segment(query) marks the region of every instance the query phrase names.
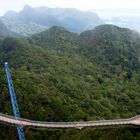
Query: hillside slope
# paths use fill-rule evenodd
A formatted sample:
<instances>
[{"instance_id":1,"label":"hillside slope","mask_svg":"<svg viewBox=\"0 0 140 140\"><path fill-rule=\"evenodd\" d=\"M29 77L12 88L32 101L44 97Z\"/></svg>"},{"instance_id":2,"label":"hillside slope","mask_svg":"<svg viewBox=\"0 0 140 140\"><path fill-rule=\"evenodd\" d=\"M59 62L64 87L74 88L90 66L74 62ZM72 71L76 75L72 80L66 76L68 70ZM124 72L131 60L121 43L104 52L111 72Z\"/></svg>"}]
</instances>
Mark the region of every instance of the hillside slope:
<instances>
[{"instance_id":1,"label":"hillside slope","mask_svg":"<svg viewBox=\"0 0 140 140\"><path fill-rule=\"evenodd\" d=\"M139 85L140 81L140 60L139 45L140 39L139 34L127 29L125 29L110 25L101 25L92 30L84 32L80 35L70 32L64 28L55 26L41 33L33 35L33 36L27 39L23 39L7 38L3 40L0 46L0 91L0 109L2 113L12 114L12 112L3 65L5 61L8 61L10 66L18 101L20 108L21 116L27 118L35 120L54 121L72 121L106 119L125 118L140 114L140 89ZM67 130L34 130L25 131L27 139L42 139L57 140L55 139L64 140L77 139L82 140L95 139L108 140L108 134L111 140L139 139L139 134L132 129L119 129L99 130L87 129L79 130L69 129ZM0 126L3 131L0 132L1 137L0 139L6 139L11 138L16 139L16 129L2 125Z\"/></svg>"},{"instance_id":2,"label":"hillside slope","mask_svg":"<svg viewBox=\"0 0 140 140\"><path fill-rule=\"evenodd\" d=\"M117 72L117 68L119 67L123 70L139 70L140 68L140 63L139 59L140 53L140 36L137 32L124 28L120 28L116 26L112 25L103 25L96 27L94 30L86 31L81 34L81 36L86 42L84 46L83 44L82 51L88 58L89 58L95 61L99 64L103 66L106 70L110 67L112 68L112 72L116 73ZM111 68L110 71L108 72L111 72Z\"/></svg>"}]
</instances>

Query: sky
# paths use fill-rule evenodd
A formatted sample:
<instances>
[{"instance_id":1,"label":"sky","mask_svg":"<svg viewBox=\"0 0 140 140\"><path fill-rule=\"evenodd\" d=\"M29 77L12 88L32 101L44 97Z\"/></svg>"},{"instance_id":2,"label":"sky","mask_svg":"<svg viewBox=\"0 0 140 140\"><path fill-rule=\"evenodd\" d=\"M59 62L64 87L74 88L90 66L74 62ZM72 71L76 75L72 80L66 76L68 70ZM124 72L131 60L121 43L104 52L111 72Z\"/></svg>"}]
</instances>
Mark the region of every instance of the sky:
<instances>
[{"instance_id":1,"label":"sky","mask_svg":"<svg viewBox=\"0 0 140 140\"><path fill-rule=\"evenodd\" d=\"M66 8L71 7L79 9L85 11L97 9L116 9L114 8L121 9L139 9L140 11L140 0L0 0L0 15L3 15L6 11L10 10L19 11L27 4L31 6L32 7L44 6L51 7L59 7Z\"/></svg>"}]
</instances>

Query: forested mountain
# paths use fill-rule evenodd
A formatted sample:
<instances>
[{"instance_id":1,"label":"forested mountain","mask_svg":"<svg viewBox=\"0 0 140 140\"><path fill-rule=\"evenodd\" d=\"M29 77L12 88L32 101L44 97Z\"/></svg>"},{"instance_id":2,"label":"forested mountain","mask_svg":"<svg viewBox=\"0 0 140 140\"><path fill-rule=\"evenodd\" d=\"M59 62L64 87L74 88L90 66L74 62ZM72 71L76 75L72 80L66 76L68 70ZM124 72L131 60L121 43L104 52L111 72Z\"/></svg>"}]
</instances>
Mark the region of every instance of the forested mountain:
<instances>
[{"instance_id":1,"label":"forested mountain","mask_svg":"<svg viewBox=\"0 0 140 140\"><path fill-rule=\"evenodd\" d=\"M125 118L140 114L140 86L140 35L137 33L128 29L121 28L111 25L101 25L92 30L86 31L80 34L80 35L73 33L62 27L55 26L41 33L32 36L26 39L22 38L5 38L0 44L0 109L2 113L12 114L12 112L7 85L5 72L3 66L5 61L9 62L14 83L16 93L22 117L35 120L50 121L78 121ZM77 130L73 129L63 130L34 130L30 129L25 131L26 139L43 140L41 139L56 140L106 140L136 140L140 139L139 130L123 128L103 130L88 128L87 129ZM5 125L0 125L0 139L15 140L17 136L16 133L16 129Z\"/></svg>"},{"instance_id":2,"label":"forested mountain","mask_svg":"<svg viewBox=\"0 0 140 140\"><path fill-rule=\"evenodd\" d=\"M82 49L86 56L93 60L94 60L99 64L103 66L106 70L111 67L110 71L108 72L112 72L111 71L115 73L117 72L117 69L123 68L123 70L139 70L140 68L139 58L140 48L140 39L139 41L140 36L137 32L124 28L123 29L113 25L105 25L107 26L102 25L95 28L95 29L90 31L86 31L81 34L81 36L86 42L87 43L83 45ZM95 54L96 52L96 55L92 55ZM96 46L98 47L93 47Z\"/></svg>"},{"instance_id":3,"label":"forested mountain","mask_svg":"<svg viewBox=\"0 0 140 140\"><path fill-rule=\"evenodd\" d=\"M5 26L1 20L0 21L0 38L2 38L8 36L10 33Z\"/></svg>"},{"instance_id":4,"label":"forested mountain","mask_svg":"<svg viewBox=\"0 0 140 140\"><path fill-rule=\"evenodd\" d=\"M41 7L33 8L26 4L22 11L18 12L8 11L3 17L10 21L11 23L11 20L22 24L26 24L33 23L42 26L52 27L53 26L61 26L66 28L74 32L78 32L78 33L88 29L93 29L95 26L100 25L104 23L95 13L89 12L83 12L79 10L71 8L55 8ZM12 26L7 26L13 30L13 29L15 30L16 28ZM2 21L6 22L5 20Z\"/></svg>"}]
</instances>

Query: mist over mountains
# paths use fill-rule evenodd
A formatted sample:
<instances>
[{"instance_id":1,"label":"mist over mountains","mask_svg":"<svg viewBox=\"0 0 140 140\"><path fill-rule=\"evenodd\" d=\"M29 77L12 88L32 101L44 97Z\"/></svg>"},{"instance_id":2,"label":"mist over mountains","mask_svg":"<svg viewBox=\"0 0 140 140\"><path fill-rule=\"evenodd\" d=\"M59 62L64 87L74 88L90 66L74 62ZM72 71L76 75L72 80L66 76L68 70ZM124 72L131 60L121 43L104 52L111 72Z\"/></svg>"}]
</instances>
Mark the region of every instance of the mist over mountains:
<instances>
[{"instance_id":1,"label":"mist over mountains","mask_svg":"<svg viewBox=\"0 0 140 140\"><path fill-rule=\"evenodd\" d=\"M65 28L72 32L79 33L80 33L86 30L94 29L96 26L104 24L111 24L116 25L120 27L124 27L132 29L137 31L140 32L140 17L139 15L140 11L137 10L113 9L92 10L88 12L81 11L77 9L71 8L59 8L39 7L33 8L29 5L25 5L23 9L19 12L11 11L6 12L1 18L2 21L6 28L11 32L18 36L29 36L35 33L41 32L53 26L60 26Z\"/></svg>"},{"instance_id":2,"label":"mist over mountains","mask_svg":"<svg viewBox=\"0 0 140 140\"><path fill-rule=\"evenodd\" d=\"M6 37L6 36L10 35L10 33L6 27L0 19L0 38Z\"/></svg>"},{"instance_id":3,"label":"mist over mountains","mask_svg":"<svg viewBox=\"0 0 140 140\"><path fill-rule=\"evenodd\" d=\"M98 15L92 12L85 12L72 8L55 8L41 7L33 8L28 5L25 5L22 11L19 12L9 11L1 18L4 23L8 29L19 34L23 35L27 35L35 33L39 31L42 31L50 27L55 26L60 26L64 27L73 32L79 33L83 31L88 29L92 29L95 27L104 23L98 16ZM34 27L34 32L33 30Z\"/></svg>"},{"instance_id":4,"label":"mist over mountains","mask_svg":"<svg viewBox=\"0 0 140 140\"><path fill-rule=\"evenodd\" d=\"M101 10L92 10L92 12L94 12L98 14L103 21L107 24L111 24L116 25L122 27L129 28L137 31L140 32L140 10L138 9L103 9Z\"/></svg>"}]
</instances>

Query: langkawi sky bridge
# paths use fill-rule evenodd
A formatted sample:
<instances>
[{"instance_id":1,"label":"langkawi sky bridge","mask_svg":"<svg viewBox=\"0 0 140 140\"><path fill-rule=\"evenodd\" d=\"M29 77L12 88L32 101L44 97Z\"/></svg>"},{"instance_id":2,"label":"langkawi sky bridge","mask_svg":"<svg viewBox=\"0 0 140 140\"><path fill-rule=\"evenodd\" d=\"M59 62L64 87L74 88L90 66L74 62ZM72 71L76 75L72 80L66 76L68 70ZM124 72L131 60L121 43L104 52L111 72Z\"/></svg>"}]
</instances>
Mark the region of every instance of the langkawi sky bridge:
<instances>
[{"instance_id":1,"label":"langkawi sky bridge","mask_svg":"<svg viewBox=\"0 0 140 140\"><path fill-rule=\"evenodd\" d=\"M53 122L35 121L31 120L22 118L20 116L19 110L15 94L14 89L10 72L7 61L5 64L5 68L7 77L9 90L10 94L11 101L13 109L13 112L14 116L11 116L0 113L0 122L3 123L17 127L18 136L19 140L25 140L24 132L23 128L33 128L37 129L44 128L55 128L59 129L66 128L77 128L79 129L89 127L97 128L104 127L102 128L119 127L140 127L140 115L131 118L125 119L105 120L93 121L85 121L67 122Z\"/></svg>"}]
</instances>

